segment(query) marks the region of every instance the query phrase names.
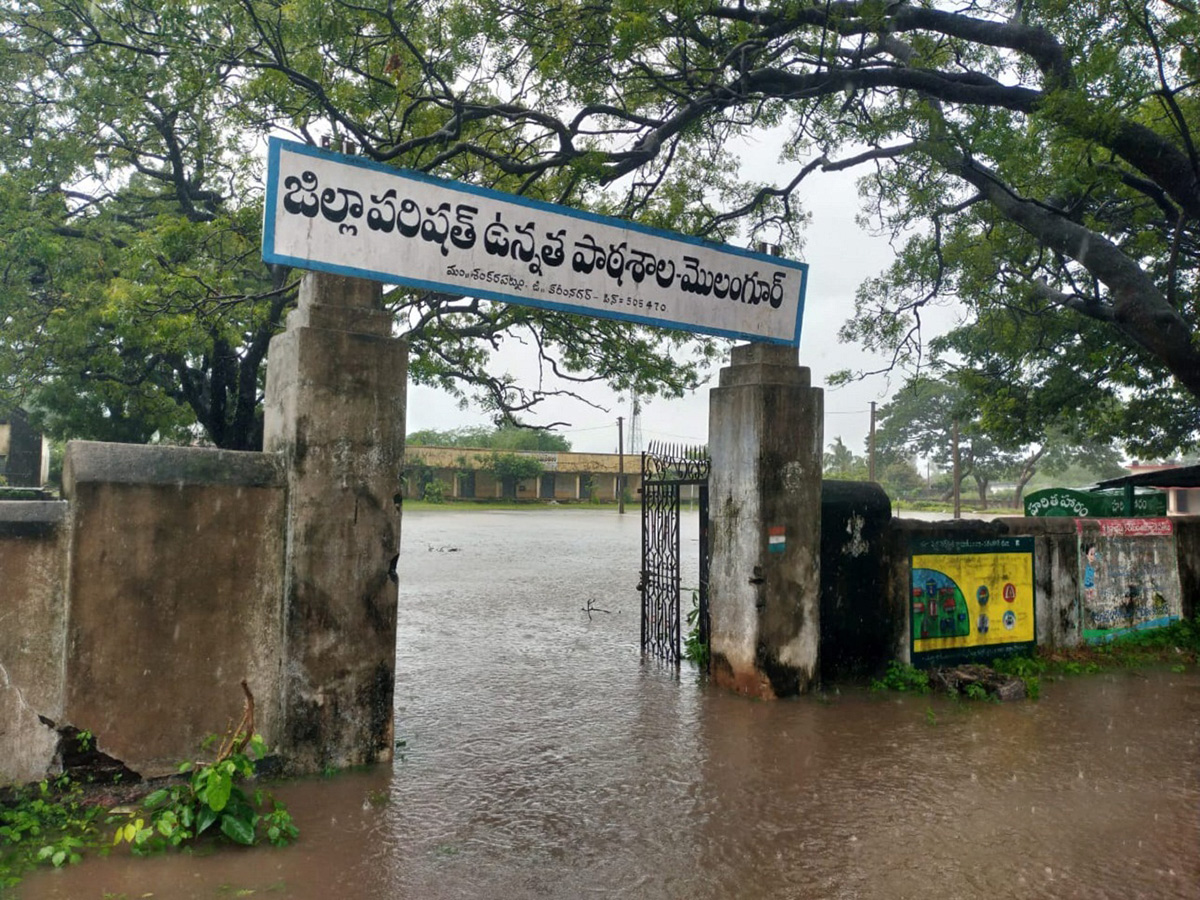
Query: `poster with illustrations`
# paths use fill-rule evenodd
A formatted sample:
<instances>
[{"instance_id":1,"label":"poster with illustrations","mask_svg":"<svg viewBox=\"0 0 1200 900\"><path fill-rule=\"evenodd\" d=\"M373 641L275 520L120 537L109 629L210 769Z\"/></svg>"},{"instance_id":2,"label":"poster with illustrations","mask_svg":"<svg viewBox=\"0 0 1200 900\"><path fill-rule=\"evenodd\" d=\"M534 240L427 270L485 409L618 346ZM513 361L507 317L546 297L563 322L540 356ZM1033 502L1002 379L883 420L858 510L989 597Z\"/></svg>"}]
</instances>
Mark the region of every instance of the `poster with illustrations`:
<instances>
[{"instance_id":1,"label":"poster with illustrations","mask_svg":"<svg viewBox=\"0 0 1200 900\"><path fill-rule=\"evenodd\" d=\"M1129 519L1076 519L1079 547L1080 619L1084 641L1098 643L1132 631L1163 626L1181 618L1181 594L1173 522L1167 518L1133 518Z\"/></svg>"},{"instance_id":2,"label":"poster with illustrations","mask_svg":"<svg viewBox=\"0 0 1200 900\"><path fill-rule=\"evenodd\" d=\"M969 661L987 662L996 657L1032 652L1036 642L1034 559L1034 539L1027 537L968 540L945 539L914 541L910 546L911 580L911 648L913 665L945 665Z\"/></svg>"}]
</instances>

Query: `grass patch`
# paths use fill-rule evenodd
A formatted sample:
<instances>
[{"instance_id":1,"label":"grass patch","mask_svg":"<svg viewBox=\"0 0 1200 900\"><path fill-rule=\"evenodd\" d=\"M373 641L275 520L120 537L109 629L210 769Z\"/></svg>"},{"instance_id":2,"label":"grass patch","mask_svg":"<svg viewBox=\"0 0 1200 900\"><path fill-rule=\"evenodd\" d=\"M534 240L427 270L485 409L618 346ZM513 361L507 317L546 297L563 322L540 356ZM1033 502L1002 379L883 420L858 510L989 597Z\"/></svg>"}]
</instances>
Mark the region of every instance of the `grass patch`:
<instances>
[{"instance_id":1,"label":"grass patch","mask_svg":"<svg viewBox=\"0 0 1200 900\"><path fill-rule=\"evenodd\" d=\"M1200 617L1193 620L1182 620L1163 627L1124 635L1102 644L1086 644L1070 648L1040 651L1034 657L1015 657L994 660L993 666L997 671L1022 677L1037 676L1061 677L1093 674L1107 670L1170 666L1171 671L1179 674L1196 665L1200 650Z\"/></svg>"}]
</instances>

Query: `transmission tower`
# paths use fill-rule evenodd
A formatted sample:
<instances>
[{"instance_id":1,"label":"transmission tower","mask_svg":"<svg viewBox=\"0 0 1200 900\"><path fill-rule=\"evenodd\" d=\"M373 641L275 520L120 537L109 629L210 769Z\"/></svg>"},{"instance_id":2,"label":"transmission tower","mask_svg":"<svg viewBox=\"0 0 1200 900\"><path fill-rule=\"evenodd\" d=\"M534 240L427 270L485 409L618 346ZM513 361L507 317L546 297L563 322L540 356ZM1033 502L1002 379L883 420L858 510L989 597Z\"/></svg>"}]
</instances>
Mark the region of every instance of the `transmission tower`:
<instances>
[{"instance_id":1,"label":"transmission tower","mask_svg":"<svg viewBox=\"0 0 1200 900\"><path fill-rule=\"evenodd\" d=\"M640 398L635 394L632 398L632 406L630 418L630 426L628 448L627 452L631 454L640 454L643 449L643 443L641 421L641 411Z\"/></svg>"}]
</instances>

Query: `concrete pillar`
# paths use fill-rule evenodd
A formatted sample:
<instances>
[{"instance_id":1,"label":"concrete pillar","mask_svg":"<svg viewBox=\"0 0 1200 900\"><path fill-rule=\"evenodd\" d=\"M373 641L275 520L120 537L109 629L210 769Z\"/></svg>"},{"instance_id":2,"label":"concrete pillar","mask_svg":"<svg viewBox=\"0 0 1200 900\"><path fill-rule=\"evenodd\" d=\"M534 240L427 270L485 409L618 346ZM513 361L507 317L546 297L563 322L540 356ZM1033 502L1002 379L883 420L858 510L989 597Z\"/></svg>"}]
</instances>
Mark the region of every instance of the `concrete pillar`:
<instances>
[{"instance_id":1,"label":"concrete pillar","mask_svg":"<svg viewBox=\"0 0 1200 900\"><path fill-rule=\"evenodd\" d=\"M757 698L772 698L804 692L817 682L818 668L820 589L820 513L823 428L823 391L810 387L809 369L798 366L796 349L762 344L734 347L730 366L720 370L719 386L710 395L709 448L712 463L709 506L711 651L713 679L718 684Z\"/></svg>"},{"instance_id":2,"label":"concrete pillar","mask_svg":"<svg viewBox=\"0 0 1200 900\"><path fill-rule=\"evenodd\" d=\"M294 771L316 771L391 759L393 746L393 708L397 597L396 563L400 532L399 491L404 447L407 345L391 336L392 316L383 309L379 283L311 272L303 277L298 308L289 315L287 331L271 340L266 393L265 450L283 455L288 471L287 555L284 600L284 750Z\"/></svg>"}]
</instances>

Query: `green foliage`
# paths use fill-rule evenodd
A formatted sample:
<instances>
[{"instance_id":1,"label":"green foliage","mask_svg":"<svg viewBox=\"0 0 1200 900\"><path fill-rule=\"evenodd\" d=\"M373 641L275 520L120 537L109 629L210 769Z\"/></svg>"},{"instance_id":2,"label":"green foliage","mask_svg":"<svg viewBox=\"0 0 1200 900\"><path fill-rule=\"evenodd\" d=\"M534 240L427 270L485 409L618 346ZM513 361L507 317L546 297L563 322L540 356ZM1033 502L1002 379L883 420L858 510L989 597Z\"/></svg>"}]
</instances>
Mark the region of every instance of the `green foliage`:
<instances>
[{"instance_id":1,"label":"green foliage","mask_svg":"<svg viewBox=\"0 0 1200 900\"><path fill-rule=\"evenodd\" d=\"M437 479L429 480L425 485L422 498L427 502L437 504L441 504L445 502L446 494L449 489L449 485L442 481Z\"/></svg>"},{"instance_id":2,"label":"green foliage","mask_svg":"<svg viewBox=\"0 0 1200 900\"><path fill-rule=\"evenodd\" d=\"M963 689L963 693L968 699L978 701L986 701L992 698L987 689L984 685L977 683L968 683Z\"/></svg>"},{"instance_id":3,"label":"green foliage","mask_svg":"<svg viewBox=\"0 0 1200 900\"><path fill-rule=\"evenodd\" d=\"M543 472L543 464L535 458L520 455L510 452L500 452L494 451L488 456L477 456L482 468L492 473L497 480L512 479L519 481L538 477Z\"/></svg>"},{"instance_id":4,"label":"green foliage","mask_svg":"<svg viewBox=\"0 0 1200 900\"><path fill-rule=\"evenodd\" d=\"M570 443L565 437L548 430L522 427L509 424L493 429L478 427L467 427L443 431L429 429L411 433L406 438L406 445L422 447L455 447L512 451L570 451Z\"/></svg>"},{"instance_id":5,"label":"green foliage","mask_svg":"<svg viewBox=\"0 0 1200 900\"><path fill-rule=\"evenodd\" d=\"M241 750L235 748L226 756L211 764L184 762L179 767L180 774L189 776L186 781L168 785L149 794L142 802L143 815L129 812L127 821L116 829L112 845L128 844L133 852L140 855L179 847L206 834L241 845L253 845L263 837L276 846L288 844L298 836L298 831L285 807L260 789L248 794L242 783L254 776L254 760L264 757L266 749L261 736L253 735Z\"/></svg>"},{"instance_id":6,"label":"green foliage","mask_svg":"<svg viewBox=\"0 0 1200 900\"><path fill-rule=\"evenodd\" d=\"M57 867L79 863L85 850L99 845L102 809L87 803L81 786L63 776L53 781L42 781L34 787L17 789L9 802L0 803L0 890L15 885L28 870L41 864Z\"/></svg>"},{"instance_id":7,"label":"green foliage","mask_svg":"<svg viewBox=\"0 0 1200 900\"><path fill-rule=\"evenodd\" d=\"M707 671L710 659L710 648L709 643L701 638L701 633L699 593L696 589L691 592L692 605L686 616L687 633L684 637L683 650L683 657L694 663L703 670Z\"/></svg>"},{"instance_id":8,"label":"green foliage","mask_svg":"<svg viewBox=\"0 0 1200 900\"><path fill-rule=\"evenodd\" d=\"M1200 115L1195 4L999 3L948 9L860 0L804 7L780 0L752 4L435 1L423 4L262 2L90 4L29 0L0 10L0 103L8 126L0 136L1 390L38 399L56 435L85 429L128 440L182 436L197 427L221 447L254 441L263 347L294 298L294 280L257 260L261 140L270 133L355 145L370 159L629 218L713 240L767 240L796 253L807 216L799 201L819 172L859 167L864 226L893 236L896 264L863 284L846 336L894 365L924 369L931 355L957 373L977 404L982 435L1010 450L1040 442L1044 427L1159 454L1200 441L1200 347L1197 343L1200 199L1194 186ZM600 379L622 394L678 396L701 383L724 344L634 325L459 297L396 289L386 301L411 341L413 382L440 386L502 418L521 415L578 380ZM498 347L523 341L564 388L525 385L490 368ZM938 344L927 341L931 307L953 302L960 324ZM742 164L746 147L781 134L779 165Z\"/></svg>"},{"instance_id":9,"label":"green foliage","mask_svg":"<svg viewBox=\"0 0 1200 900\"><path fill-rule=\"evenodd\" d=\"M1041 683L1040 677L1035 675L1030 675L1023 678L1026 688L1027 697L1031 700L1036 700L1040 699Z\"/></svg>"},{"instance_id":10,"label":"green foliage","mask_svg":"<svg viewBox=\"0 0 1200 900\"><path fill-rule=\"evenodd\" d=\"M1132 632L1098 645L1084 645L1065 651L1043 652L1033 657L1009 657L994 659L992 667L1003 674L1015 675L1024 679L1031 698L1040 692L1040 679L1089 675L1116 668L1125 669L1168 665L1172 671L1185 670L1188 664L1195 664L1200 653L1200 618L1190 620L1181 620L1164 627Z\"/></svg>"},{"instance_id":11,"label":"green foliage","mask_svg":"<svg viewBox=\"0 0 1200 900\"><path fill-rule=\"evenodd\" d=\"M204 440L230 449L259 449L267 345L296 301L299 273L262 263L263 144L268 135L283 134L345 150L348 138L377 160L514 192L583 205L587 199L570 171L529 180L504 162L540 150L516 129L458 115L428 91L431 85L463 85L473 107L506 92L495 76L472 79L482 60L504 56L481 32L496 20L451 2L386 9L376 4L284 4L220 0L198 5L156 0L135 4L73 4L32 0L0 8L0 106L7 124L0 139L0 398L28 401L42 429L53 436L139 442ZM601 381L624 393L678 397L703 382L723 343L655 329L424 291L393 290L385 302L412 346L410 375L415 383L439 386L505 420L528 413L548 397L572 394L576 382ZM507 340L526 342L555 376L524 385L495 367L492 357ZM484 157L443 152L450 133L484 150Z\"/></svg>"},{"instance_id":12,"label":"green foliage","mask_svg":"<svg viewBox=\"0 0 1200 900\"><path fill-rule=\"evenodd\" d=\"M837 436L823 457L823 473L826 478L842 480L866 480L869 472L869 462L867 458L855 455L843 442L840 436Z\"/></svg>"},{"instance_id":13,"label":"green foliage","mask_svg":"<svg viewBox=\"0 0 1200 900\"><path fill-rule=\"evenodd\" d=\"M1181 619L1163 627L1132 632L1118 637L1103 646L1112 652L1135 649L1165 651L1182 651L1194 655L1200 653L1200 617L1191 620Z\"/></svg>"},{"instance_id":14,"label":"green foliage","mask_svg":"<svg viewBox=\"0 0 1200 900\"><path fill-rule=\"evenodd\" d=\"M922 456L949 473L953 468L954 425L958 422L959 473L961 479L974 481L980 508L987 509L990 485L998 481L1012 481L1017 485L1016 501L1041 468L1060 472L1077 462L1110 471L1119 458L1114 448L1062 430L1059 419L1044 416L1034 426L1023 408L1010 410L1004 423L984 420L980 395L994 393L994 387L961 373L943 378L923 377L908 380L879 411L876 446L892 496L911 497L921 487L921 477L915 470L898 468L914 455ZM952 496L953 482L947 479L943 500Z\"/></svg>"},{"instance_id":15,"label":"green foliage","mask_svg":"<svg viewBox=\"0 0 1200 900\"><path fill-rule=\"evenodd\" d=\"M883 677L872 681L871 691L886 691L890 690L923 694L929 693L931 689L928 673L909 664L891 661Z\"/></svg>"},{"instance_id":16,"label":"green foliage","mask_svg":"<svg viewBox=\"0 0 1200 900\"><path fill-rule=\"evenodd\" d=\"M1000 674L1014 676L1024 679L1037 676L1046 672L1048 668L1047 661L1039 657L1029 657L1013 656L1011 657L1000 657L992 660L992 668Z\"/></svg>"}]
</instances>

